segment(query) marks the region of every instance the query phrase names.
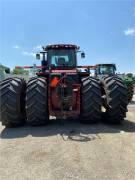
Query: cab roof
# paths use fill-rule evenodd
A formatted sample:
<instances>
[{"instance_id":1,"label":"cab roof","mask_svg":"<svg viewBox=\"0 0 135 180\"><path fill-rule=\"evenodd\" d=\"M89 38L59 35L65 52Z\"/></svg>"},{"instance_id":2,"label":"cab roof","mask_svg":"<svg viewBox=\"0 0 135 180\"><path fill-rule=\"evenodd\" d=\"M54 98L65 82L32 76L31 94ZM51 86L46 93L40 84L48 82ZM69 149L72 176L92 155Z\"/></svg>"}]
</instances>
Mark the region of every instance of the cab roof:
<instances>
[{"instance_id":1,"label":"cab roof","mask_svg":"<svg viewBox=\"0 0 135 180\"><path fill-rule=\"evenodd\" d=\"M107 63L105 64L96 64L96 66L116 66L114 63L110 64L112 63Z\"/></svg>"},{"instance_id":2,"label":"cab roof","mask_svg":"<svg viewBox=\"0 0 135 180\"><path fill-rule=\"evenodd\" d=\"M116 71L116 65L114 63L110 64L112 63L107 63L105 64L96 64L95 66L97 67L108 66L108 67L113 66L115 69Z\"/></svg>"},{"instance_id":3,"label":"cab roof","mask_svg":"<svg viewBox=\"0 0 135 180\"><path fill-rule=\"evenodd\" d=\"M42 46L43 50L48 51L46 50L53 49L72 49L79 50L80 47L76 45L70 44L53 44L51 45L43 46L43 48Z\"/></svg>"}]
</instances>

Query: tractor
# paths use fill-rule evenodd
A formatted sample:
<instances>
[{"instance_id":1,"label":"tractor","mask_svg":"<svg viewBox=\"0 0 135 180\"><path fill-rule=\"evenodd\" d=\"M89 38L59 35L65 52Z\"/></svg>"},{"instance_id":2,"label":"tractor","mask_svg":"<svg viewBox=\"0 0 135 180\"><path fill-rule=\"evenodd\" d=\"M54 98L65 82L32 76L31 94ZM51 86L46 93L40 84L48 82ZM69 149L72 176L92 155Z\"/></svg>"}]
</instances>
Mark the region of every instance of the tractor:
<instances>
[{"instance_id":1,"label":"tractor","mask_svg":"<svg viewBox=\"0 0 135 180\"><path fill-rule=\"evenodd\" d=\"M128 89L128 102L132 101L132 100L134 93L134 87L135 81L133 77L132 73L127 73L129 74L118 74L119 77L123 79L121 80L123 80L125 84Z\"/></svg>"},{"instance_id":2,"label":"tractor","mask_svg":"<svg viewBox=\"0 0 135 180\"><path fill-rule=\"evenodd\" d=\"M55 116L58 120L59 118L66 119L66 118L73 119L73 118L78 119L83 123L93 123L98 122L101 118L101 108L104 100L106 107L106 113L108 122L118 123L122 121L126 115L127 108L127 104L126 97L127 99L126 89L124 86L123 81L115 76L109 77L105 79L103 88L102 90L99 80L95 77L91 77L89 69L95 67L91 66L77 66L77 53L81 52L81 57L84 58L85 57L85 53L79 50L79 46L68 44L54 44L52 45L42 46L43 50L36 54L36 58L41 60L41 66L37 66L38 70L39 69L35 76L29 79L28 82L21 78L16 77L3 80L0 85L0 99L1 107L0 112L1 114L0 119L3 125L7 127L14 127L22 125L26 122L30 125L34 126L43 125L47 124L51 116ZM25 66L22 68L34 68L31 66ZM102 94L103 89L104 91L106 93Z\"/></svg>"},{"instance_id":3,"label":"tractor","mask_svg":"<svg viewBox=\"0 0 135 180\"><path fill-rule=\"evenodd\" d=\"M99 78L100 79L101 79L106 76L116 75L122 79L124 83L127 88L128 98L128 102L130 102L132 100L134 92L134 81L131 73L127 74L128 75L122 74L116 74L116 65L114 64L97 64L95 70L95 76Z\"/></svg>"}]
</instances>

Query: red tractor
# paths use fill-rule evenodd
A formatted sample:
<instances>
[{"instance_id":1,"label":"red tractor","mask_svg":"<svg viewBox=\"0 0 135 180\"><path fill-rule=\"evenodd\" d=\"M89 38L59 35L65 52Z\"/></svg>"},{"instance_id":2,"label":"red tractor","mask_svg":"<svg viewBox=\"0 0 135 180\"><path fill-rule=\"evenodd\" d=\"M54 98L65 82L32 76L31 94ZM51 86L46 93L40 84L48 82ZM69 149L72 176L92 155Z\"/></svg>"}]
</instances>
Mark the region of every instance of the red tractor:
<instances>
[{"instance_id":1,"label":"red tractor","mask_svg":"<svg viewBox=\"0 0 135 180\"><path fill-rule=\"evenodd\" d=\"M89 69L93 66L77 66L77 53L81 52L81 58L85 57L85 53L80 51L79 52L79 47L75 45L65 44L54 44L43 47L43 51L36 55L37 60L42 58L42 63L36 77L31 78L27 83L21 78L8 78L1 82L0 86L1 110L0 108L1 118L2 124L8 127L12 127L19 126L25 123L25 120L29 124L34 126L39 125L43 125L49 122L49 116L54 116L57 118L79 118L82 123L95 123L101 119L101 108L103 101L110 102L106 107L107 108L106 112L109 118L115 117L118 121L124 118L126 113L127 108L127 104L123 104L123 102L118 100L116 103L121 107L116 110L114 106L113 101L109 101L109 98L116 97L111 95L111 88L115 88L114 84L121 85L118 81L114 78L111 86L106 82L104 95L102 97L102 89L99 80L95 77L90 77L90 73ZM119 98L127 98L124 87L122 90L122 95L119 90ZM85 68L85 71L81 71L81 68ZM32 68L31 66L26 68ZM109 82L109 79L105 80Z\"/></svg>"}]
</instances>

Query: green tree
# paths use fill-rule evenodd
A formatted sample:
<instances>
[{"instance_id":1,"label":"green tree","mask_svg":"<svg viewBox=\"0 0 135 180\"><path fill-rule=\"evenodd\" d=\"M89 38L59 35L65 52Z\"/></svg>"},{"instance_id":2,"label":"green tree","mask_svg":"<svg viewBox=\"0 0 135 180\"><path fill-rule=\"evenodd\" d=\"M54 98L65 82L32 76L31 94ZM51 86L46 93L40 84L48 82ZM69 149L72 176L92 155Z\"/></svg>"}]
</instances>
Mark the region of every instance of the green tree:
<instances>
[{"instance_id":1,"label":"green tree","mask_svg":"<svg viewBox=\"0 0 135 180\"><path fill-rule=\"evenodd\" d=\"M23 69L21 68L14 68L13 70L13 74L23 74Z\"/></svg>"},{"instance_id":2,"label":"green tree","mask_svg":"<svg viewBox=\"0 0 135 180\"><path fill-rule=\"evenodd\" d=\"M29 75L29 71L27 70L22 69L24 68L14 68L13 70L13 74L20 74L25 75Z\"/></svg>"}]
</instances>

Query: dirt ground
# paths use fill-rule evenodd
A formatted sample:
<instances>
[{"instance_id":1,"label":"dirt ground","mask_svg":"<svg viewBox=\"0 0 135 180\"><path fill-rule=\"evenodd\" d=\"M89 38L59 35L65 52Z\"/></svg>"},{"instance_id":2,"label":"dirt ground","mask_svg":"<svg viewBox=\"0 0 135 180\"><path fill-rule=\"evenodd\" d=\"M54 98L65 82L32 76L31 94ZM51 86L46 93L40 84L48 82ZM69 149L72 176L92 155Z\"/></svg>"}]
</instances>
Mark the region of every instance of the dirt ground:
<instances>
[{"instance_id":1,"label":"dirt ground","mask_svg":"<svg viewBox=\"0 0 135 180\"><path fill-rule=\"evenodd\" d=\"M59 120L61 121L51 120L50 124L44 127L30 127L26 126L19 128L9 129L0 125L1 136L0 145L0 179L3 180L96 180L135 180L135 97L128 107L127 117L122 125L109 125L101 123L93 125L83 125L75 121Z\"/></svg>"}]
</instances>

